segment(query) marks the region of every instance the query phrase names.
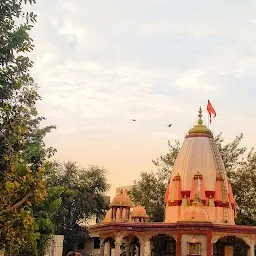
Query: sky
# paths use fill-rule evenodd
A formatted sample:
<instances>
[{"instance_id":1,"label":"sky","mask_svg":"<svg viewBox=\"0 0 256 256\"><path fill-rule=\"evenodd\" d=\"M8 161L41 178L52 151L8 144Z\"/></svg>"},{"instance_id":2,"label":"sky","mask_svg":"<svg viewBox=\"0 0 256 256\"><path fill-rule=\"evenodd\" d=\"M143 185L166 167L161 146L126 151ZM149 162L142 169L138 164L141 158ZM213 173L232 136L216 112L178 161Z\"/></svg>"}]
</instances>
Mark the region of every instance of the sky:
<instances>
[{"instance_id":1,"label":"sky","mask_svg":"<svg viewBox=\"0 0 256 256\"><path fill-rule=\"evenodd\" d=\"M31 33L36 48L30 56L34 63L32 74L39 88L42 99L38 106L41 115L47 118L46 124L55 124L58 128L45 138L47 145L55 147L58 151L55 157L61 161L75 161L82 167L93 165L103 166L108 172L107 177L112 186L108 194L113 195L117 186L132 185L133 181L139 179L141 171L150 171L155 169L151 161L168 151L168 141L183 140L186 132L196 123L199 105L203 107L205 124L207 124L206 104L209 98L217 114L210 127L216 134L222 131L227 143L243 131L245 137L243 144L249 147L256 146L256 119L255 106L256 84L256 1L220 0L211 1L195 0L132 0L128 1L118 0L39 0L32 9L38 16L38 21ZM171 122L172 128L166 127Z\"/></svg>"}]
</instances>

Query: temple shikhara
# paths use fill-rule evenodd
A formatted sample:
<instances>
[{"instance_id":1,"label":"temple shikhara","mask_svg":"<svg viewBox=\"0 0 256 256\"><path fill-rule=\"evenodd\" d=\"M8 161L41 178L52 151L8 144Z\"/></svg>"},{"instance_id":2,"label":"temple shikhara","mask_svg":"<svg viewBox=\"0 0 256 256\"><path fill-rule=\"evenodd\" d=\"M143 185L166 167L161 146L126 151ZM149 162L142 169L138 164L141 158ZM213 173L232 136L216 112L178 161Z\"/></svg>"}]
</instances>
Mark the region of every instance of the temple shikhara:
<instances>
[{"instance_id":1,"label":"temple shikhara","mask_svg":"<svg viewBox=\"0 0 256 256\"><path fill-rule=\"evenodd\" d=\"M167 188L164 201L165 205L165 213L164 222L149 222L146 210L140 205L134 205L127 194L126 190L122 191L114 198L102 223L90 227L90 232L99 236L100 242L100 255L108 256L113 255L117 256L122 255L130 256L173 255L180 256L195 255L210 256L214 255L225 256L255 256L256 232L256 227L248 226L240 226L235 224L236 212L237 207L230 182L227 176L221 156L210 129L203 124L201 107L200 109L198 123L192 128L188 132L174 164Z\"/></svg>"}]
</instances>

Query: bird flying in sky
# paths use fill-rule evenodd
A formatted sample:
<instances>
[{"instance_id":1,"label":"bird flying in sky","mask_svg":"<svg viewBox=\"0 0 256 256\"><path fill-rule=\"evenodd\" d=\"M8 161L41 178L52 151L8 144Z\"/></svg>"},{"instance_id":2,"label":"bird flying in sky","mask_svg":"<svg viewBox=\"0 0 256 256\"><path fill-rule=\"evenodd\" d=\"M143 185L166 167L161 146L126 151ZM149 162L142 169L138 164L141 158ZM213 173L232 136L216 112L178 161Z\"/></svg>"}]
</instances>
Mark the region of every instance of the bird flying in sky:
<instances>
[{"instance_id":1,"label":"bird flying in sky","mask_svg":"<svg viewBox=\"0 0 256 256\"><path fill-rule=\"evenodd\" d=\"M172 125L173 124L170 124L166 125L170 128Z\"/></svg>"}]
</instances>

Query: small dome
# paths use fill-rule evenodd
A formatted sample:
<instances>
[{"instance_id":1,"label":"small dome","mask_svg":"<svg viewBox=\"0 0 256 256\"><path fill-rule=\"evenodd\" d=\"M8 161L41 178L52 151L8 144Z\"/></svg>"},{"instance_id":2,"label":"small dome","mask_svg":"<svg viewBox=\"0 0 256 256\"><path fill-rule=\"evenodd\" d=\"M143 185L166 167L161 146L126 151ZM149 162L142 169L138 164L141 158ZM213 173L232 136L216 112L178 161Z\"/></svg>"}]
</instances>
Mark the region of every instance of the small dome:
<instances>
[{"instance_id":1,"label":"small dome","mask_svg":"<svg viewBox=\"0 0 256 256\"><path fill-rule=\"evenodd\" d=\"M104 218L103 222L111 222L112 220L112 209L109 209L107 213L106 214L105 218Z\"/></svg>"},{"instance_id":2,"label":"small dome","mask_svg":"<svg viewBox=\"0 0 256 256\"><path fill-rule=\"evenodd\" d=\"M131 213L131 217L134 218L138 217L139 218L148 218L148 216L146 212L145 208L140 205L138 205L134 207Z\"/></svg>"},{"instance_id":3,"label":"small dome","mask_svg":"<svg viewBox=\"0 0 256 256\"><path fill-rule=\"evenodd\" d=\"M110 203L110 207L116 206L117 207L123 206L124 207L132 207L133 205L133 204L128 195L127 194L123 194L123 193L122 191L119 195L115 196L111 204Z\"/></svg>"},{"instance_id":4,"label":"small dome","mask_svg":"<svg viewBox=\"0 0 256 256\"><path fill-rule=\"evenodd\" d=\"M210 218L209 218L208 214L204 208L203 208L201 203L197 201L193 201L191 206L188 207L185 211L181 220L182 221L200 222L210 222Z\"/></svg>"}]
</instances>

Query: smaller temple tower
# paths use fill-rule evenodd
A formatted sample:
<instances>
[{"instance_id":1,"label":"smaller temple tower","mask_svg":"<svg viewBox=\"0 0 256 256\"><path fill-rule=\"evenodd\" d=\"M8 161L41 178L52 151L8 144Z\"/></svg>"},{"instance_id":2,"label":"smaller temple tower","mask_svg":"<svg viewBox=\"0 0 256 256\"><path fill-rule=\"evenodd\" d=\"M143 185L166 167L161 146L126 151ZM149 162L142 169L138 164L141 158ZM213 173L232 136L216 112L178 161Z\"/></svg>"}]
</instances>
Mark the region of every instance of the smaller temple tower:
<instances>
[{"instance_id":1,"label":"smaller temple tower","mask_svg":"<svg viewBox=\"0 0 256 256\"><path fill-rule=\"evenodd\" d=\"M110 221L122 222L129 221L130 219L130 210L132 206L133 208L133 204L132 202L128 196L126 191L121 190L119 194L116 196L114 198L110 205L110 208L107 213L103 222L112 222Z\"/></svg>"},{"instance_id":2,"label":"smaller temple tower","mask_svg":"<svg viewBox=\"0 0 256 256\"><path fill-rule=\"evenodd\" d=\"M147 222L148 218L148 216L146 212L145 208L140 205L138 205L134 207L131 213L131 221L136 222Z\"/></svg>"},{"instance_id":3,"label":"smaller temple tower","mask_svg":"<svg viewBox=\"0 0 256 256\"><path fill-rule=\"evenodd\" d=\"M134 206L128 195L126 190L120 190L119 194L116 196L114 198L110 205L110 208L107 213L104 220L103 219L103 223L112 222L147 222L148 220L148 216L146 212L145 208L140 205Z\"/></svg>"}]
</instances>

